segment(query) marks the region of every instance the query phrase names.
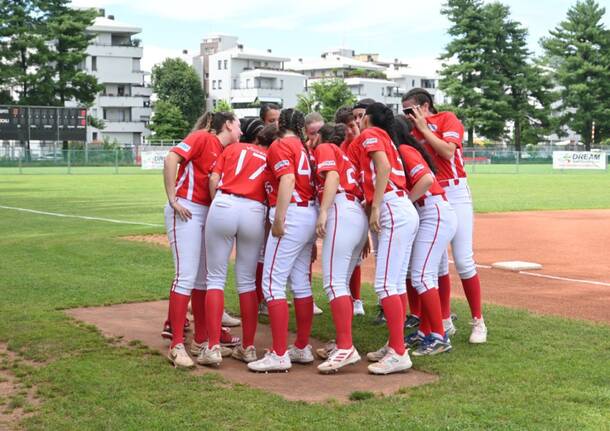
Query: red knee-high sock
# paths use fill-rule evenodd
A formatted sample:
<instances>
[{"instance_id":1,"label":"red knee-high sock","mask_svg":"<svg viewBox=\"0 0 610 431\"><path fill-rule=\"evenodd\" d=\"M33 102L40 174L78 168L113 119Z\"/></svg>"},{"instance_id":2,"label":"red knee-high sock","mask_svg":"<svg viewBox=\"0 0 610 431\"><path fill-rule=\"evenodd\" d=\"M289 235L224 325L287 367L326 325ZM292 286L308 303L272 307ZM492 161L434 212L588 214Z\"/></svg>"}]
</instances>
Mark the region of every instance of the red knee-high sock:
<instances>
[{"instance_id":1,"label":"red knee-high sock","mask_svg":"<svg viewBox=\"0 0 610 431\"><path fill-rule=\"evenodd\" d=\"M461 279L465 295L469 304L471 312L472 317L480 319L482 317L481 302L481 293L480 282L478 274L475 274L474 276L468 279Z\"/></svg>"},{"instance_id":2,"label":"red knee-high sock","mask_svg":"<svg viewBox=\"0 0 610 431\"><path fill-rule=\"evenodd\" d=\"M208 339L210 348L220 343L221 325L224 306L224 291L216 289L207 290L205 301L205 315L209 339Z\"/></svg>"},{"instance_id":3,"label":"red knee-high sock","mask_svg":"<svg viewBox=\"0 0 610 431\"><path fill-rule=\"evenodd\" d=\"M442 321L442 317L440 301L438 290L433 288L420 295L421 305L428 322L430 326L431 332L435 333L443 337L445 335Z\"/></svg>"},{"instance_id":4,"label":"red knee-high sock","mask_svg":"<svg viewBox=\"0 0 610 431\"><path fill-rule=\"evenodd\" d=\"M289 315L287 302L284 298L280 300L272 300L267 302L268 310L273 342L273 350L277 355L281 356L285 354L287 348L288 326Z\"/></svg>"},{"instance_id":5,"label":"red knee-high sock","mask_svg":"<svg viewBox=\"0 0 610 431\"><path fill-rule=\"evenodd\" d=\"M404 343L404 330L403 326L405 317L403 313L402 304L399 295L392 295L385 298L381 301L386 319L389 333L389 339L388 344L400 355L404 354L405 350Z\"/></svg>"},{"instance_id":6,"label":"red knee-high sock","mask_svg":"<svg viewBox=\"0 0 610 431\"><path fill-rule=\"evenodd\" d=\"M361 300L361 268L359 264L355 268L350 279L349 285L351 296L354 300Z\"/></svg>"},{"instance_id":7,"label":"red knee-high sock","mask_svg":"<svg viewBox=\"0 0 610 431\"><path fill-rule=\"evenodd\" d=\"M450 275L446 273L446 275L438 277L438 290L441 306L442 314L442 318L446 319L450 318L451 312L450 294L451 290L451 286Z\"/></svg>"},{"instance_id":8,"label":"red knee-high sock","mask_svg":"<svg viewBox=\"0 0 610 431\"><path fill-rule=\"evenodd\" d=\"M430 334L431 332L431 326L429 316L424 312L422 312L420 318L420 322L418 330L426 336Z\"/></svg>"},{"instance_id":9,"label":"red knee-high sock","mask_svg":"<svg viewBox=\"0 0 610 431\"><path fill-rule=\"evenodd\" d=\"M412 284L411 279L407 279L407 291L410 313L410 314L421 318L421 307L420 302L419 295L417 291Z\"/></svg>"},{"instance_id":10,"label":"red knee-high sock","mask_svg":"<svg viewBox=\"0 0 610 431\"><path fill-rule=\"evenodd\" d=\"M407 293L405 293L399 295L401 301L402 309L402 313L406 321L406 317L408 310L408 297Z\"/></svg>"},{"instance_id":11,"label":"red knee-high sock","mask_svg":"<svg viewBox=\"0 0 610 431\"><path fill-rule=\"evenodd\" d=\"M241 318L242 322L242 346L245 348L254 344L254 340L257 327L258 317L258 306L257 293L254 291L239 294Z\"/></svg>"},{"instance_id":12,"label":"red knee-high sock","mask_svg":"<svg viewBox=\"0 0 610 431\"><path fill-rule=\"evenodd\" d=\"M207 325L205 317L205 305L206 291L195 289L192 292L191 302L195 328L194 339L195 343L202 343L208 339Z\"/></svg>"},{"instance_id":13,"label":"red knee-high sock","mask_svg":"<svg viewBox=\"0 0 610 431\"><path fill-rule=\"evenodd\" d=\"M259 304L264 300L264 296L262 290L262 285L263 269L264 265L262 262L258 262L256 270L256 279L255 277L256 293L257 299Z\"/></svg>"},{"instance_id":14,"label":"red knee-high sock","mask_svg":"<svg viewBox=\"0 0 610 431\"><path fill-rule=\"evenodd\" d=\"M296 348L303 349L308 345L313 321L313 296L302 298L294 298L295 313L297 326L297 337L294 344Z\"/></svg>"},{"instance_id":15,"label":"red knee-high sock","mask_svg":"<svg viewBox=\"0 0 610 431\"><path fill-rule=\"evenodd\" d=\"M339 349L347 349L351 348L353 344L352 337L352 326L353 310L352 301L349 296L341 296L336 298L330 302L331 310L332 315L336 331L336 344Z\"/></svg>"},{"instance_id":16,"label":"red knee-high sock","mask_svg":"<svg viewBox=\"0 0 610 431\"><path fill-rule=\"evenodd\" d=\"M190 299L190 295L183 295L173 291L170 293L169 308L169 316L172 329L172 339L171 348L178 344L184 343L184 325L186 317L188 305Z\"/></svg>"}]
</instances>

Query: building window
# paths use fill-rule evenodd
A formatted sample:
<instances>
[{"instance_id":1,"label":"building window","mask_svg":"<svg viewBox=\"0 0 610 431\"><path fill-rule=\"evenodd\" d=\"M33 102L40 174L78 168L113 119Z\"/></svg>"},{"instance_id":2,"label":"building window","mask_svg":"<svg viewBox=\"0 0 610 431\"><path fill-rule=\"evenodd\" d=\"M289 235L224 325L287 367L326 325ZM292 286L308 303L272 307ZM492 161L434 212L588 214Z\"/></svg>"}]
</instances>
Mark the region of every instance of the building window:
<instances>
[{"instance_id":1,"label":"building window","mask_svg":"<svg viewBox=\"0 0 610 431\"><path fill-rule=\"evenodd\" d=\"M284 87L284 80L280 80L280 89L282 90Z\"/></svg>"},{"instance_id":2,"label":"building window","mask_svg":"<svg viewBox=\"0 0 610 431\"><path fill-rule=\"evenodd\" d=\"M385 90L384 92L385 88L383 86L381 89L381 96L384 96L385 94Z\"/></svg>"},{"instance_id":3,"label":"building window","mask_svg":"<svg viewBox=\"0 0 610 431\"><path fill-rule=\"evenodd\" d=\"M218 88L219 90L222 89L222 80L218 80Z\"/></svg>"},{"instance_id":4,"label":"building window","mask_svg":"<svg viewBox=\"0 0 610 431\"><path fill-rule=\"evenodd\" d=\"M250 88L251 81L250 79L246 79L246 88Z\"/></svg>"},{"instance_id":5,"label":"building window","mask_svg":"<svg viewBox=\"0 0 610 431\"><path fill-rule=\"evenodd\" d=\"M237 79L233 79L233 89L237 89Z\"/></svg>"},{"instance_id":6,"label":"building window","mask_svg":"<svg viewBox=\"0 0 610 431\"><path fill-rule=\"evenodd\" d=\"M228 62L228 60L224 60L224 69L227 70Z\"/></svg>"},{"instance_id":7,"label":"building window","mask_svg":"<svg viewBox=\"0 0 610 431\"><path fill-rule=\"evenodd\" d=\"M217 102L217 100L215 99L213 99L213 107L216 108Z\"/></svg>"},{"instance_id":8,"label":"building window","mask_svg":"<svg viewBox=\"0 0 610 431\"><path fill-rule=\"evenodd\" d=\"M97 141L98 137L98 133L97 132L93 132L92 135L92 139L93 141Z\"/></svg>"},{"instance_id":9,"label":"building window","mask_svg":"<svg viewBox=\"0 0 610 431\"><path fill-rule=\"evenodd\" d=\"M415 87L415 80L412 80L412 87Z\"/></svg>"},{"instance_id":10,"label":"building window","mask_svg":"<svg viewBox=\"0 0 610 431\"><path fill-rule=\"evenodd\" d=\"M222 60L218 60L218 69L219 71L222 67L221 68L222 64Z\"/></svg>"},{"instance_id":11,"label":"building window","mask_svg":"<svg viewBox=\"0 0 610 431\"><path fill-rule=\"evenodd\" d=\"M215 90L216 88L216 80L213 80L212 83L212 89Z\"/></svg>"},{"instance_id":12,"label":"building window","mask_svg":"<svg viewBox=\"0 0 610 431\"><path fill-rule=\"evenodd\" d=\"M92 56L92 71L97 71L97 58L96 56Z\"/></svg>"},{"instance_id":13,"label":"building window","mask_svg":"<svg viewBox=\"0 0 610 431\"><path fill-rule=\"evenodd\" d=\"M125 86L123 85L119 85L117 88L117 95L120 96L125 96Z\"/></svg>"}]
</instances>

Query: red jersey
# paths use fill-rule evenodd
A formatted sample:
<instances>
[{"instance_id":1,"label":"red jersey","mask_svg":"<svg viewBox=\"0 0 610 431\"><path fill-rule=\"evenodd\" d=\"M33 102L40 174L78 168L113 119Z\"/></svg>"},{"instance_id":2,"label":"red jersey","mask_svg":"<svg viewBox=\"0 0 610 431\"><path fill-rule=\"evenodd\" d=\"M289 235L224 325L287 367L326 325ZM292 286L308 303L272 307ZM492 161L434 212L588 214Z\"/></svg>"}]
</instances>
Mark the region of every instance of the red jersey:
<instances>
[{"instance_id":1,"label":"red jersey","mask_svg":"<svg viewBox=\"0 0 610 431\"><path fill-rule=\"evenodd\" d=\"M184 160L180 165L176 182L176 196L183 198L202 205L209 206L211 202L209 190L209 175L216 160L223 150L223 148L218 138L214 135L206 131L200 130L190 134L179 144L169 150L181 156Z\"/></svg>"},{"instance_id":2,"label":"red jersey","mask_svg":"<svg viewBox=\"0 0 610 431\"><path fill-rule=\"evenodd\" d=\"M348 158L338 146L328 143L324 143L317 146L314 151L315 160L317 165L316 172L319 186L318 191L318 196L320 203L322 200L325 177L320 174L335 170L339 175L339 180L338 193L347 193L356 196L360 201L363 195L357 180L355 169Z\"/></svg>"},{"instance_id":3,"label":"red jersey","mask_svg":"<svg viewBox=\"0 0 610 431\"><path fill-rule=\"evenodd\" d=\"M439 180L445 180L459 178L464 178L467 176L464 168L464 163L462 153L462 143L464 132L464 127L458 118L451 112L443 112L426 117L429 129L440 139L456 145L456 149L453 157L449 160L443 158L438 155L430 144L426 142L420 131L415 127L412 132L413 136L424 145L424 147L433 159L437 169L437 176Z\"/></svg>"},{"instance_id":4,"label":"red jersey","mask_svg":"<svg viewBox=\"0 0 610 431\"><path fill-rule=\"evenodd\" d=\"M350 145L353 140L347 140L347 138L341 143L340 147L341 151L345 154L347 154L348 149Z\"/></svg>"},{"instance_id":5,"label":"red jersey","mask_svg":"<svg viewBox=\"0 0 610 431\"><path fill-rule=\"evenodd\" d=\"M379 151L385 152L391 167L391 171L385 192L396 190L407 190L406 185L405 175L402 162L396 149L389 135L383 130L376 127L372 127L364 130L354 141L349 147L349 151L352 155L349 159L355 158L361 171L361 181L363 185L364 193L367 203L371 203L374 195L376 174L371 156L371 153Z\"/></svg>"},{"instance_id":6,"label":"red jersey","mask_svg":"<svg viewBox=\"0 0 610 431\"><path fill-rule=\"evenodd\" d=\"M290 203L308 202L314 199L315 192L309 155L298 137L291 136L278 139L272 143L267 152L267 166L271 172L269 184L269 206L276 206L280 177L290 173L295 175L295 186Z\"/></svg>"},{"instance_id":7,"label":"red jersey","mask_svg":"<svg viewBox=\"0 0 610 431\"><path fill-rule=\"evenodd\" d=\"M264 149L253 144L241 143L235 143L227 147L219 157L212 171L218 174L222 177L218 188L223 192L232 194L258 201L263 203L266 201L265 184L266 177L265 173L266 167L266 153Z\"/></svg>"},{"instance_id":8,"label":"red jersey","mask_svg":"<svg viewBox=\"0 0 610 431\"><path fill-rule=\"evenodd\" d=\"M398 149L404 163L407 175L406 180L408 189L411 190L416 183L424 176L427 174L432 174L434 181L428 191L416 202L423 203L427 196L442 196L446 193L438 182L422 155L414 148L408 145L400 145Z\"/></svg>"}]
</instances>

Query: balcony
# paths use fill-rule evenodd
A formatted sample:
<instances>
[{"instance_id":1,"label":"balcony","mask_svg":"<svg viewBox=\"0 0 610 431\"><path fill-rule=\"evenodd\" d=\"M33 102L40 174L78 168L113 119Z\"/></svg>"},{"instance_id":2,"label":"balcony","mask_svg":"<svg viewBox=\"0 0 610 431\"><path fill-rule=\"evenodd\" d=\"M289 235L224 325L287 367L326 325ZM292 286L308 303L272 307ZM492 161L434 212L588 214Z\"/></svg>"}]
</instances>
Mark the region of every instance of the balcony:
<instances>
[{"instance_id":1,"label":"balcony","mask_svg":"<svg viewBox=\"0 0 610 431\"><path fill-rule=\"evenodd\" d=\"M148 130L145 122L133 122L135 121L127 122L113 122L108 120L104 120L105 124L104 132L115 133L143 133Z\"/></svg>"},{"instance_id":2,"label":"balcony","mask_svg":"<svg viewBox=\"0 0 610 431\"><path fill-rule=\"evenodd\" d=\"M152 95L153 91L152 87L151 87L132 86L132 96L142 96L149 97Z\"/></svg>"},{"instance_id":3,"label":"balcony","mask_svg":"<svg viewBox=\"0 0 610 431\"><path fill-rule=\"evenodd\" d=\"M148 97L125 96L101 95L99 98L99 103L98 103L100 107L144 107L144 103L148 101Z\"/></svg>"},{"instance_id":4,"label":"balcony","mask_svg":"<svg viewBox=\"0 0 610 431\"><path fill-rule=\"evenodd\" d=\"M87 54L91 56L104 57L119 57L138 58L142 58L143 54L143 48L139 47L116 45L91 45L86 49Z\"/></svg>"}]
</instances>

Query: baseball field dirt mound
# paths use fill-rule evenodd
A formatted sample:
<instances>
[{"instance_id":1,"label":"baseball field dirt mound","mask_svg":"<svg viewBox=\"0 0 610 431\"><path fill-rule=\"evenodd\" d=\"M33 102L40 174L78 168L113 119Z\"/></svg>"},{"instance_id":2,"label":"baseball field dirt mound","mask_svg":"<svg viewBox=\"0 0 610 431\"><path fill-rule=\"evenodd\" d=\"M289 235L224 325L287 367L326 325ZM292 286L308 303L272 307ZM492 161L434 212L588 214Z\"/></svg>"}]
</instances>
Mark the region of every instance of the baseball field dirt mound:
<instances>
[{"instance_id":1,"label":"baseball field dirt mound","mask_svg":"<svg viewBox=\"0 0 610 431\"><path fill-rule=\"evenodd\" d=\"M333 375L322 375L317 372L317 366L321 361L316 359L313 365L294 365L289 373L277 373L261 374L248 371L245 364L231 358L224 358L220 368L211 368L198 366L192 373L218 372L230 382L242 384L278 394L288 400L312 402L323 402L327 400L335 400L339 402L348 402L351 393L358 391L367 391L379 394L389 395L394 394L401 389L435 382L438 378L434 375L414 370L388 376L374 376L368 373L366 359ZM104 307L95 307L67 310L68 314L78 320L94 325L100 329L104 335L111 337L123 336L124 341L138 340L150 347L158 350L165 356L169 343L161 338L160 333L167 310L167 300L154 302L123 304ZM269 325L259 324L256 339L256 346L259 357L263 354L265 348L271 346L271 334ZM314 348L323 347L323 342L311 338L311 343ZM292 333L288 339L295 339ZM365 352L359 352L363 357Z\"/></svg>"}]
</instances>

